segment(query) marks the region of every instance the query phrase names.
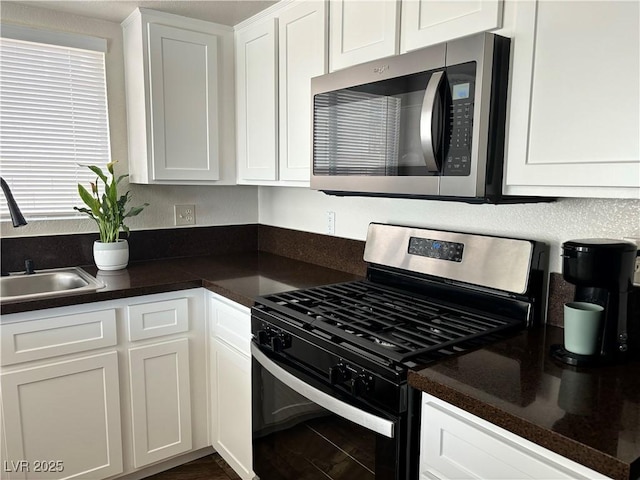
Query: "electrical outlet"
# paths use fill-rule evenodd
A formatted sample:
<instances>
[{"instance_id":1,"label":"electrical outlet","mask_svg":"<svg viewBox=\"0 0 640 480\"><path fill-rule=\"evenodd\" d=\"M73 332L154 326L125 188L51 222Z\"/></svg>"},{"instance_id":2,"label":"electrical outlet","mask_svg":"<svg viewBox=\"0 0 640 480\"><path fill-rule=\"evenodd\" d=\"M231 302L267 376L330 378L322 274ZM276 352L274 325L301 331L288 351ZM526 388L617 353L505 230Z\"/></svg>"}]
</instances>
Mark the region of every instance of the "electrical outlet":
<instances>
[{"instance_id":1,"label":"electrical outlet","mask_svg":"<svg viewBox=\"0 0 640 480\"><path fill-rule=\"evenodd\" d=\"M195 205L174 205L175 221L175 226L186 225L195 225Z\"/></svg>"},{"instance_id":2,"label":"electrical outlet","mask_svg":"<svg viewBox=\"0 0 640 480\"><path fill-rule=\"evenodd\" d=\"M326 228L326 233L330 235L335 235L335 212L331 211L327 211L326 214L327 223Z\"/></svg>"}]
</instances>

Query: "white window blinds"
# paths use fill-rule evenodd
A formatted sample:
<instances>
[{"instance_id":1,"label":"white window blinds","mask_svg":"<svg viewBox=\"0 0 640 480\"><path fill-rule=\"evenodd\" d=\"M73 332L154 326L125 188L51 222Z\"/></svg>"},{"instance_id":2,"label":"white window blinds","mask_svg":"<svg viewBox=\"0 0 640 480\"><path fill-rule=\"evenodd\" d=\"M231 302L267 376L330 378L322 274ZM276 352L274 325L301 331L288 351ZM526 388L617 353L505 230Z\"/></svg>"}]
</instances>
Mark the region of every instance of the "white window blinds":
<instances>
[{"instance_id":1,"label":"white window blinds","mask_svg":"<svg viewBox=\"0 0 640 480\"><path fill-rule=\"evenodd\" d=\"M72 206L82 206L77 190L78 182L88 186L89 182L95 180L95 175L82 165L96 165L103 167L110 161L110 155L104 53L62 46L0 38L0 173L10 187L17 202L26 219L74 217L78 215ZM3 220L9 218L5 200L0 198L0 214Z\"/></svg>"}]
</instances>

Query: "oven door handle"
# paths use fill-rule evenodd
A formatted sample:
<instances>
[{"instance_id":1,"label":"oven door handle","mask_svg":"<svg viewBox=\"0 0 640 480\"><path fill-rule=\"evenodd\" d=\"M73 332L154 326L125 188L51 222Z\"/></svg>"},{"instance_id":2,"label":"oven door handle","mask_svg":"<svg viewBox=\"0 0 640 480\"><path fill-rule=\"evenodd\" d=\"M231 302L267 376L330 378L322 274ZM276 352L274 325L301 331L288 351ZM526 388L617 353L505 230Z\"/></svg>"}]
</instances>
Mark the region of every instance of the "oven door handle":
<instances>
[{"instance_id":1,"label":"oven door handle","mask_svg":"<svg viewBox=\"0 0 640 480\"><path fill-rule=\"evenodd\" d=\"M363 411L353 406L343 402L326 393L311 386L293 375L278 365L270 359L252 342L251 345L251 352L254 358L270 373L277 379L301 395L335 414L367 429L390 438L394 438L394 423L388 420Z\"/></svg>"}]
</instances>

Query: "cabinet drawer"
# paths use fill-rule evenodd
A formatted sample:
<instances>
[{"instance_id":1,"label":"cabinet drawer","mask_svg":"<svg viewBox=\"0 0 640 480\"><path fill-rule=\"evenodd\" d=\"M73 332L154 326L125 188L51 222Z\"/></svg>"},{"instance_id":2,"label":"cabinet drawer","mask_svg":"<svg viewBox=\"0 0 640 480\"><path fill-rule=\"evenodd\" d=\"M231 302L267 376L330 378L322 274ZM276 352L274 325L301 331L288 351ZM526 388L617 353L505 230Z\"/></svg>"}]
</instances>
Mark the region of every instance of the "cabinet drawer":
<instances>
[{"instance_id":1,"label":"cabinet drawer","mask_svg":"<svg viewBox=\"0 0 640 480\"><path fill-rule=\"evenodd\" d=\"M250 355L250 341L251 337L250 326L250 312L248 308L240 306L231 306L224 301L213 298L210 301L211 314L210 317L210 327L212 335L219 339L236 348L241 352Z\"/></svg>"},{"instance_id":2,"label":"cabinet drawer","mask_svg":"<svg viewBox=\"0 0 640 480\"><path fill-rule=\"evenodd\" d=\"M116 309L110 309L51 317L44 317L39 319L8 324L0 326L1 333L0 338L1 345L0 362L3 366L29 361L42 359L116 345L117 341L116 330Z\"/></svg>"},{"instance_id":3,"label":"cabinet drawer","mask_svg":"<svg viewBox=\"0 0 640 480\"><path fill-rule=\"evenodd\" d=\"M187 298L178 298L162 301L158 301L133 305L128 306L128 328L130 341L135 341L188 331L189 327L189 307Z\"/></svg>"}]
</instances>

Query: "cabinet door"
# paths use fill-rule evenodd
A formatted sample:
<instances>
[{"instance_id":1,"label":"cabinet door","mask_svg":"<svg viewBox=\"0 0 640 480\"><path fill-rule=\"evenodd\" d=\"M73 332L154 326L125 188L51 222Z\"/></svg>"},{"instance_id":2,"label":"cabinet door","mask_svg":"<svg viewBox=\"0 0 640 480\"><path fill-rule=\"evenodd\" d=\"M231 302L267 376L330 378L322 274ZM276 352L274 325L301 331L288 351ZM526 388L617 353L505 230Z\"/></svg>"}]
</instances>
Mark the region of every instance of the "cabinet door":
<instances>
[{"instance_id":1,"label":"cabinet door","mask_svg":"<svg viewBox=\"0 0 640 480\"><path fill-rule=\"evenodd\" d=\"M640 73L640 3L623 1L591 2L562 1L517 2L511 86L511 100L506 157L506 194L599 197L640 197Z\"/></svg>"},{"instance_id":2,"label":"cabinet door","mask_svg":"<svg viewBox=\"0 0 640 480\"><path fill-rule=\"evenodd\" d=\"M153 180L219 180L218 108L220 103L218 93L218 38L214 35L148 23L152 128L153 146Z\"/></svg>"},{"instance_id":3,"label":"cabinet door","mask_svg":"<svg viewBox=\"0 0 640 480\"><path fill-rule=\"evenodd\" d=\"M216 450L242 479L253 479L252 464L251 396L251 358L222 342L212 338L210 356L211 386L211 423L212 445Z\"/></svg>"},{"instance_id":4,"label":"cabinet door","mask_svg":"<svg viewBox=\"0 0 640 480\"><path fill-rule=\"evenodd\" d=\"M448 0L435 1L430 0L402 0L401 38L401 49L403 53L412 50L485 31L493 30L501 27L502 23L503 0L495 0L452 1Z\"/></svg>"},{"instance_id":5,"label":"cabinet door","mask_svg":"<svg viewBox=\"0 0 640 480\"><path fill-rule=\"evenodd\" d=\"M10 479L58 479L62 478L93 479L109 477L123 472L117 352L110 352L102 354L5 373L0 378L2 390L2 403L5 431L7 458L2 460L3 472Z\"/></svg>"},{"instance_id":6,"label":"cabinet door","mask_svg":"<svg viewBox=\"0 0 640 480\"><path fill-rule=\"evenodd\" d=\"M272 18L262 23L248 27L236 33L237 111L237 125L238 181L276 180L278 156L277 147L277 94L277 40L276 19Z\"/></svg>"},{"instance_id":7,"label":"cabinet door","mask_svg":"<svg viewBox=\"0 0 640 480\"><path fill-rule=\"evenodd\" d=\"M380 1L369 1L333 0L330 5L330 27L329 31L330 41L329 59L330 71L334 71L349 66L397 54L399 50L399 21L400 3L394 0Z\"/></svg>"},{"instance_id":8,"label":"cabinet door","mask_svg":"<svg viewBox=\"0 0 640 480\"><path fill-rule=\"evenodd\" d=\"M326 3L321 1L309 1L294 4L279 16L279 111L280 128L279 161L280 180L287 180L309 182L310 178L312 104L310 82L311 78L326 73L327 69L326 62L327 39L326 30Z\"/></svg>"},{"instance_id":9,"label":"cabinet door","mask_svg":"<svg viewBox=\"0 0 640 480\"><path fill-rule=\"evenodd\" d=\"M425 480L440 479L478 478L483 479L571 479L575 480L604 479L609 478L511 433L429 395L423 394L421 415L420 478Z\"/></svg>"},{"instance_id":10,"label":"cabinet door","mask_svg":"<svg viewBox=\"0 0 640 480\"><path fill-rule=\"evenodd\" d=\"M189 350L188 339L184 338L167 342L136 347L129 349L131 397L134 455L134 464L136 468L191 450L192 446L191 410L189 366Z\"/></svg>"}]
</instances>

